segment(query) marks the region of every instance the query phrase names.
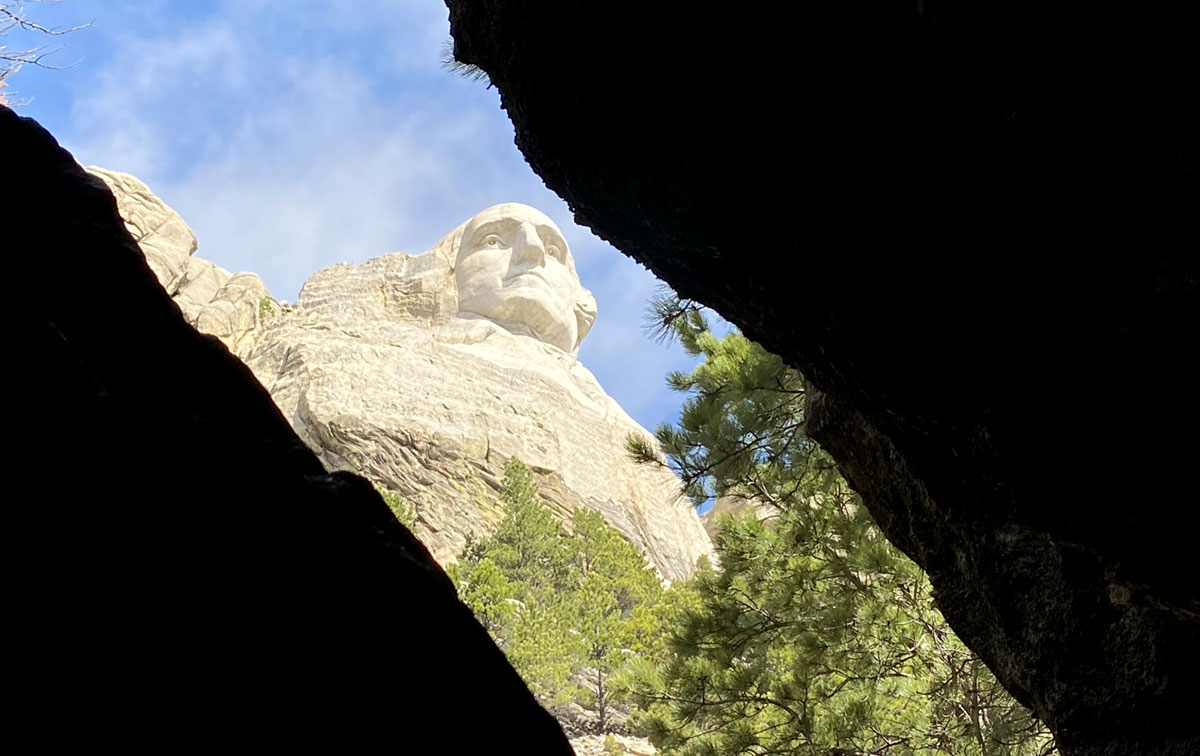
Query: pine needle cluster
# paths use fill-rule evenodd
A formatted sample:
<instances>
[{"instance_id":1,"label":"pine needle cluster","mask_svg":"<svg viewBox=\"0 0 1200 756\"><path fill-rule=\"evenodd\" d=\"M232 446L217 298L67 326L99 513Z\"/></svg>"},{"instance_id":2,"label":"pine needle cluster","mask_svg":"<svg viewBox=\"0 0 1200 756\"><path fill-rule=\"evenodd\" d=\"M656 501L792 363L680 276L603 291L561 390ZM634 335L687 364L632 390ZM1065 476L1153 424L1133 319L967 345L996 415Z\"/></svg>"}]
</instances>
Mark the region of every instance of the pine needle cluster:
<instances>
[{"instance_id":1,"label":"pine needle cluster","mask_svg":"<svg viewBox=\"0 0 1200 756\"><path fill-rule=\"evenodd\" d=\"M635 459L668 464L678 472L689 496L697 504L716 498L741 501L749 514L721 517L716 530L720 568L703 570L688 588L690 598L667 629L666 652L630 665L624 681L636 705L633 722L666 754L716 756L720 754L945 754L980 756L1039 756L1056 752L1048 730L1010 697L978 657L957 640L935 605L929 580L913 562L889 544L826 453L804 433L805 383L803 376L736 331L717 338L696 306L663 296L652 303L650 318L702 361L691 371L670 374L667 385L687 395L678 423L657 428L655 441L631 437L626 445Z\"/></svg>"},{"instance_id":2,"label":"pine needle cluster","mask_svg":"<svg viewBox=\"0 0 1200 756\"><path fill-rule=\"evenodd\" d=\"M581 508L573 514L569 533L542 502L533 473L515 457L506 465L501 496L505 506L503 518L493 536L469 543L449 572L459 593L542 702L550 708L576 702L595 711L600 732L608 730L621 694L612 685L612 677L632 658L659 650L663 633L654 610L664 592L659 579L641 552L614 529L596 512Z\"/></svg>"}]
</instances>

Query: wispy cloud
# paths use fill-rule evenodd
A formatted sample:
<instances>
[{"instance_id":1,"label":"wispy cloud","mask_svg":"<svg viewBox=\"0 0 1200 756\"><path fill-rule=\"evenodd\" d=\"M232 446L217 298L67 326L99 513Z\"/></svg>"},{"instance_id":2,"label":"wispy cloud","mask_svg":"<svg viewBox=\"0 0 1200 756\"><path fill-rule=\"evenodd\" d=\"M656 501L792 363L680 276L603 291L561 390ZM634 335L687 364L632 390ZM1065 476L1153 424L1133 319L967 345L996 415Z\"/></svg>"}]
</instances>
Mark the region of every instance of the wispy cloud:
<instances>
[{"instance_id":1,"label":"wispy cloud","mask_svg":"<svg viewBox=\"0 0 1200 756\"><path fill-rule=\"evenodd\" d=\"M156 14L145 11L146 4L78 0L82 12L95 11L99 51L87 68L68 72L74 97L69 128L59 136L81 161L136 174L180 212L198 234L200 254L230 269L257 271L277 297L294 299L304 279L318 268L398 250L420 252L474 212L501 201L519 201L542 208L562 226L575 251L585 284L595 292L601 313L582 349L581 358L618 402L645 426L673 417L679 400L664 387L663 375L687 363L681 351L652 343L641 331L642 311L657 282L649 273L574 223L565 204L543 186L514 147L512 130L493 91L441 69L441 53L449 32L444 5L431 1L358 0L354 3L229 1L199 10L158 2Z\"/></svg>"}]
</instances>

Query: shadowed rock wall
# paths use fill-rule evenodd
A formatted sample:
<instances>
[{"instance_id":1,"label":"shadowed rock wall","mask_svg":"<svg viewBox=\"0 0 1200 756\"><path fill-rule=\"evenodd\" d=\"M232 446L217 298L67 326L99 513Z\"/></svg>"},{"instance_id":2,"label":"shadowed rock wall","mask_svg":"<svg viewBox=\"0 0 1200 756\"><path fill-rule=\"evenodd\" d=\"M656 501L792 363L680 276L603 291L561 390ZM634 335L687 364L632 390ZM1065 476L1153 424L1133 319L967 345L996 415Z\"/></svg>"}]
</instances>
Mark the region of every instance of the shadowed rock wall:
<instances>
[{"instance_id":1,"label":"shadowed rock wall","mask_svg":"<svg viewBox=\"0 0 1200 756\"><path fill-rule=\"evenodd\" d=\"M4 144L4 251L16 283L4 297L18 335L8 351L11 407L10 484L5 510L6 666L11 730L40 744L158 746L253 744L349 747L378 742L419 752L487 753L497 732L519 729L531 753L571 753L559 727L540 707L466 608L422 545L398 524L368 483L349 473L328 474L295 435L248 369L214 338L197 334L159 284L116 212L115 201L100 179L90 176L35 123L0 106L0 144Z\"/></svg>"},{"instance_id":2,"label":"shadowed rock wall","mask_svg":"<svg viewBox=\"0 0 1200 756\"><path fill-rule=\"evenodd\" d=\"M517 144L549 187L566 199L580 221L671 283L680 294L708 304L811 378L811 434L829 448L891 539L928 570L947 619L1015 695L1050 723L1067 754L1185 754L1200 750L1194 715L1200 606L1192 530L1182 526L1196 500L1190 473L1196 457L1198 277L1196 136L1200 131L1189 96L1199 64L1184 18L1148 8L1030 6L949 2L841 3L702 11L692 3L448 1L457 59L486 71L515 127Z\"/></svg>"}]
</instances>

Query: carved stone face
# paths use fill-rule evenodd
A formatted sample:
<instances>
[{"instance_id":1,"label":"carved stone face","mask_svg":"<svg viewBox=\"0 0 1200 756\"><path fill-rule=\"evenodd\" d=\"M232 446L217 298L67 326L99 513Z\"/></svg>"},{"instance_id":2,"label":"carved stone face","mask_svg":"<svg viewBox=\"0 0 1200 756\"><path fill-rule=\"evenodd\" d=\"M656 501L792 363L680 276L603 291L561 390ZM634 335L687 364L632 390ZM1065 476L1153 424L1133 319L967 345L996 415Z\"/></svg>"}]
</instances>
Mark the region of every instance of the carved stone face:
<instances>
[{"instance_id":1,"label":"carved stone face","mask_svg":"<svg viewBox=\"0 0 1200 756\"><path fill-rule=\"evenodd\" d=\"M457 286L459 314L485 317L517 333L525 333L568 352L574 351L594 320L596 310L594 298L580 283L570 251L557 226L541 212L523 204L507 203L488 208L471 219L465 226L456 258L455 277Z\"/></svg>"}]
</instances>

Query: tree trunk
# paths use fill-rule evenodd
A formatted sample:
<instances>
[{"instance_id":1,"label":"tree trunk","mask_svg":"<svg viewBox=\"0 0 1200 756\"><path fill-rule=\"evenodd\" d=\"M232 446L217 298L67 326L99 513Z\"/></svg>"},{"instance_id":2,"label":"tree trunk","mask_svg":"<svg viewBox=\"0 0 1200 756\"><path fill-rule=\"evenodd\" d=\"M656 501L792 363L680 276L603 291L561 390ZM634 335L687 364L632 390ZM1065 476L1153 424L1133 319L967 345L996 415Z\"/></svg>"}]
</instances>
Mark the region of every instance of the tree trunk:
<instances>
[{"instance_id":1,"label":"tree trunk","mask_svg":"<svg viewBox=\"0 0 1200 756\"><path fill-rule=\"evenodd\" d=\"M601 668L597 666L597 704L599 732L602 734L606 732L607 728L606 693L604 685L604 674Z\"/></svg>"}]
</instances>

